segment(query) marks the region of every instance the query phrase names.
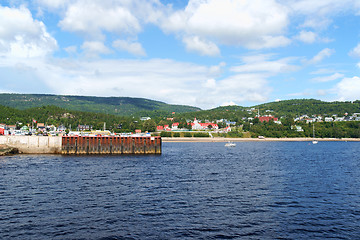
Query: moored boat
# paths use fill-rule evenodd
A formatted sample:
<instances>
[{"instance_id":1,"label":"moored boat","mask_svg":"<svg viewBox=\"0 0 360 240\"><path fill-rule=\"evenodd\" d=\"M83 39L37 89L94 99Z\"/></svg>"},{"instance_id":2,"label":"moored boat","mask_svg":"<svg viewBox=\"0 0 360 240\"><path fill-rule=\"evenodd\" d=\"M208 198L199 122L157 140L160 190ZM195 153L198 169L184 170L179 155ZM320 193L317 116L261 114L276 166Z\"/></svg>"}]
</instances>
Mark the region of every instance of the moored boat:
<instances>
[{"instance_id":1,"label":"moored boat","mask_svg":"<svg viewBox=\"0 0 360 240\"><path fill-rule=\"evenodd\" d=\"M225 147L234 147L237 145L234 143L229 141L229 142L225 144Z\"/></svg>"}]
</instances>

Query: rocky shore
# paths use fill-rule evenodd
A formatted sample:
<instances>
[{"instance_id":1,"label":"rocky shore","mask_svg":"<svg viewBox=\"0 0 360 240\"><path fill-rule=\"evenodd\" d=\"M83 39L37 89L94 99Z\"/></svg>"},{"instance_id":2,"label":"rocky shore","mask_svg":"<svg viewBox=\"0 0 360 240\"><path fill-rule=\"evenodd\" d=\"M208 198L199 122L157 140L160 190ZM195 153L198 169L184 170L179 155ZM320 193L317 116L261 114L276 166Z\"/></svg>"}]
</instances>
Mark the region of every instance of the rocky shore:
<instances>
[{"instance_id":1,"label":"rocky shore","mask_svg":"<svg viewBox=\"0 0 360 240\"><path fill-rule=\"evenodd\" d=\"M19 150L17 148L11 147L4 145L0 145L0 156L9 155L15 154L19 153Z\"/></svg>"}]
</instances>

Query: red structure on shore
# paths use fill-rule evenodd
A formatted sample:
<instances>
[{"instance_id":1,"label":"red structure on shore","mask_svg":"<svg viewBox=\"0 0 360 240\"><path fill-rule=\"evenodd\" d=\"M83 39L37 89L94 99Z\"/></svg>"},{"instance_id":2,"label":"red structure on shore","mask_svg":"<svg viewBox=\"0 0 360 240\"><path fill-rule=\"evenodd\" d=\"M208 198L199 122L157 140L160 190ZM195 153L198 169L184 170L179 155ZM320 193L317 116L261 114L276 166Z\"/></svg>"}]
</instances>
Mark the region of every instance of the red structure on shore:
<instances>
[{"instance_id":1,"label":"red structure on shore","mask_svg":"<svg viewBox=\"0 0 360 240\"><path fill-rule=\"evenodd\" d=\"M110 136L62 136L62 154L127 154L161 154L161 146L162 144L161 137L138 137L136 136L132 137Z\"/></svg>"}]
</instances>

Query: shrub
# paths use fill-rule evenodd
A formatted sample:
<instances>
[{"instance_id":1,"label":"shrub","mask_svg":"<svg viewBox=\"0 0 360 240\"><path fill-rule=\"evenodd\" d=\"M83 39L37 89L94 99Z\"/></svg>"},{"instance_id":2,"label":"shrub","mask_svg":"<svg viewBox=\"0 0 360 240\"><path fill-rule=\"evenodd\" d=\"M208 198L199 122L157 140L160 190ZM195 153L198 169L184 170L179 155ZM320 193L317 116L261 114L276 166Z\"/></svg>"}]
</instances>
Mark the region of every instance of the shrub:
<instances>
[{"instance_id":1,"label":"shrub","mask_svg":"<svg viewBox=\"0 0 360 240\"><path fill-rule=\"evenodd\" d=\"M192 137L192 134L189 132L185 132L184 135L184 137Z\"/></svg>"},{"instance_id":2,"label":"shrub","mask_svg":"<svg viewBox=\"0 0 360 240\"><path fill-rule=\"evenodd\" d=\"M180 133L176 132L177 133L173 133L173 137L180 137Z\"/></svg>"},{"instance_id":3,"label":"shrub","mask_svg":"<svg viewBox=\"0 0 360 240\"><path fill-rule=\"evenodd\" d=\"M204 133L200 132L198 133L194 133L194 137L209 137L209 134L205 132Z\"/></svg>"},{"instance_id":4,"label":"shrub","mask_svg":"<svg viewBox=\"0 0 360 240\"><path fill-rule=\"evenodd\" d=\"M171 137L171 132L166 132L164 131L160 133L160 136L163 137Z\"/></svg>"}]
</instances>

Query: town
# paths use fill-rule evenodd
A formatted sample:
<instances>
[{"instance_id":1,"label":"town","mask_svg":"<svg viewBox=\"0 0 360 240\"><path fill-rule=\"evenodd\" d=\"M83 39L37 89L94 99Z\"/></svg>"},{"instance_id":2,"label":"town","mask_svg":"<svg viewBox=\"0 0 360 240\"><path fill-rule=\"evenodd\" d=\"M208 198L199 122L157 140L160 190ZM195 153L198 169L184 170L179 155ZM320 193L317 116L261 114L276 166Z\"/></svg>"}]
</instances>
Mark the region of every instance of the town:
<instances>
[{"instance_id":1,"label":"town","mask_svg":"<svg viewBox=\"0 0 360 240\"><path fill-rule=\"evenodd\" d=\"M174 112L172 117L165 117L156 123L151 117L142 117L137 120L133 118L133 122L128 124L132 129L122 129L122 125L127 123L121 123L115 128L111 126L108 130L104 121L102 129L95 130L92 125L83 124L79 124L74 127L61 124L57 126L53 124L40 123L33 119L31 123L25 124L18 122L12 125L0 123L0 135L31 135L54 136L113 136L117 135L124 136L148 136L179 137L257 137L261 136L276 137L307 137L311 136L311 125L317 124L318 137L359 137L359 124L353 124L360 122L360 113L354 113L350 114L346 113L342 116L334 115L330 116L314 115L310 116L306 115L297 116L294 118L282 117L278 118L270 114L273 110L266 110L264 115L260 115L259 109L252 108L245 110L249 116L240 118L236 121L225 119L217 119L212 121L205 119L186 119L176 116ZM351 122L350 127L353 131L345 131L343 126L342 134L338 130L338 124ZM331 127L337 134L333 135L329 134L323 134L324 128L329 128L329 123L332 123ZM175 121L179 119L183 121Z\"/></svg>"}]
</instances>

